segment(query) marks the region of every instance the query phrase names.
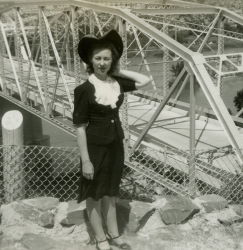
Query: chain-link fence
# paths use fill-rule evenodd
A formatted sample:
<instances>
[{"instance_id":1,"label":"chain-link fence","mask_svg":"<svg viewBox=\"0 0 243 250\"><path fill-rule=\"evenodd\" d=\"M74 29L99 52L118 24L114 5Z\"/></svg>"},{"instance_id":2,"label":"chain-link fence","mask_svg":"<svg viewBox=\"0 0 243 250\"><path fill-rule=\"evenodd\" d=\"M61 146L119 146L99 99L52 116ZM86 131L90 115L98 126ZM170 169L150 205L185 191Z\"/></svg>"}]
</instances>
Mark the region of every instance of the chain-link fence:
<instances>
[{"instance_id":1,"label":"chain-link fence","mask_svg":"<svg viewBox=\"0 0 243 250\"><path fill-rule=\"evenodd\" d=\"M240 165L234 151L230 147L226 147L219 150L215 150L200 152L196 152L194 161L191 161L190 153L173 148L166 145L155 146L142 143L129 157L129 161L126 161L121 187L121 197L128 199L152 200L157 196L172 194L195 197L200 195L213 193L221 195L226 198L229 202L234 203L243 204L243 176ZM79 152L77 148L63 147L29 146L0 146L0 177L1 203L8 202L18 199L29 198L40 196L51 196L56 197L63 201L77 198L78 181L80 172L79 163Z\"/></svg>"}]
</instances>

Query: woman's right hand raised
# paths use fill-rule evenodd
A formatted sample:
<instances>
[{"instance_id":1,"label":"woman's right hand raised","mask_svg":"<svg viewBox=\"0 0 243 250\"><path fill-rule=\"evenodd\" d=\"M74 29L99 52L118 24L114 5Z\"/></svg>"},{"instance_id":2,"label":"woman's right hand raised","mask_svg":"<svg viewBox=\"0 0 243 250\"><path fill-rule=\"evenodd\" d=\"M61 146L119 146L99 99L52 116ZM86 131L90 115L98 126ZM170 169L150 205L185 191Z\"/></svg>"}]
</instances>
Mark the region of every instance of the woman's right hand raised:
<instances>
[{"instance_id":1,"label":"woman's right hand raised","mask_svg":"<svg viewBox=\"0 0 243 250\"><path fill-rule=\"evenodd\" d=\"M83 176L87 179L92 180L94 176L94 168L92 162L88 160L89 161L84 161L82 164L82 172Z\"/></svg>"}]
</instances>

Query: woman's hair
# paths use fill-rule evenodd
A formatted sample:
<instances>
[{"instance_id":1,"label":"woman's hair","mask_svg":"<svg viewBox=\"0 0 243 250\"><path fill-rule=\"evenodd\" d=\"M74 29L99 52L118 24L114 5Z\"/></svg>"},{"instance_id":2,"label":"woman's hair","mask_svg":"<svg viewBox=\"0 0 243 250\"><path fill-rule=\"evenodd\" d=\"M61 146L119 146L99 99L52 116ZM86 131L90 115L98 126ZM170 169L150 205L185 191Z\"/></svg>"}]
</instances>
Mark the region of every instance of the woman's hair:
<instances>
[{"instance_id":1,"label":"woman's hair","mask_svg":"<svg viewBox=\"0 0 243 250\"><path fill-rule=\"evenodd\" d=\"M114 72L116 71L118 64L120 58L118 53L115 47L111 43L107 42L101 42L103 43L98 43L93 45L92 48L89 53L89 59L87 65L86 71L90 74L94 73L94 69L91 61L92 61L93 54L94 50L99 49L109 49L111 50L112 58L112 62L110 70L108 71L108 75L110 75Z\"/></svg>"}]
</instances>

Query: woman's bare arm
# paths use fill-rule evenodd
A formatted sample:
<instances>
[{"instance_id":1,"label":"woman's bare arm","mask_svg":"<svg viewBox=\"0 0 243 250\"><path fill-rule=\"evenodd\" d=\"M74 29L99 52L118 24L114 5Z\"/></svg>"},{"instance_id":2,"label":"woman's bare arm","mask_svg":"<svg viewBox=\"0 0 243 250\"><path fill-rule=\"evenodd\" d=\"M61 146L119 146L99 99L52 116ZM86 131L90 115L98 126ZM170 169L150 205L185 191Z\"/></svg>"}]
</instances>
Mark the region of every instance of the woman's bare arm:
<instances>
[{"instance_id":1,"label":"woman's bare arm","mask_svg":"<svg viewBox=\"0 0 243 250\"><path fill-rule=\"evenodd\" d=\"M139 89L147 85L151 82L151 79L147 76L141 73L133 71L121 69L118 70L118 71L114 73L114 75L130 79L135 81L135 85L137 89Z\"/></svg>"},{"instance_id":2,"label":"woman's bare arm","mask_svg":"<svg viewBox=\"0 0 243 250\"><path fill-rule=\"evenodd\" d=\"M79 147L82 164L82 168L83 176L88 179L93 179L94 169L89 157L87 144L86 131L86 124L83 124L78 127L77 128L77 142Z\"/></svg>"}]
</instances>

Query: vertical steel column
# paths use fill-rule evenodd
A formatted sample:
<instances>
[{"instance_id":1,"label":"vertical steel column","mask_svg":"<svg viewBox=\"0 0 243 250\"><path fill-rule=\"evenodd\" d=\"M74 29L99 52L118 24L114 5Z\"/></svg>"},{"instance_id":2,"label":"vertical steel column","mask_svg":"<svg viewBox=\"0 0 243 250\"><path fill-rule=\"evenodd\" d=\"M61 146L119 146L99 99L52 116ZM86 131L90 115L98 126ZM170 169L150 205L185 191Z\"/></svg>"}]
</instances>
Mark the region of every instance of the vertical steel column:
<instances>
[{"instance_id":1,"label":"vertical steel column","mask_svg":"<svg viewBox=\"0 0 243 250\"><path fill-rule=\"evenodd\" d=\"M169 57L169 52L168 48L164 47L163 59L162 70L163 75L162 76L162 81L163 87L162 85L163 93L163 97L164 97L168 94L169 84L169 68L168 63L170 58ZM168 34L168 25L164 24L163 27L163 32L166 34Z\"/></svg>"},{"instance_id":2,"label":"vertical steel column","mask_svg":"<svg viewBox=\"0 0 243 250\"><path fill-rule=\"evenodd\" d=\"M90 30L89 30L91 35L94 35L94 20L93 11L91 8L89 11L89 24Z\"/></svg>"},{"instance_id":3,"label":"vertical steel column","mask_svg":"<svg viewBox=\"0 0 243 250\"><path fill-rule=\"evenodd\" d=\"M137 33L137 30L132 24L132 28L134 35L136 41L140 52L142 57L143 63L144 61L145 67L146 69L149 74L149 77L150 79L154 90L156 90L156 85L152 75L151 72L149 64L146 58L146 56L144 52Z\"/></svg>"},{"instance_id":4,"label":"vertical steel column","mask_svg":"<svg viewBox=\"0 0 243 250\"><path fill-rule=\"evenodd\" d=\"M21 87L22 91L23 98L22 101L26 103L27 99L27 89L25 85L24 74L24 68L23 61L22 48L24 51L24 47L22 43L21 33L20 24L18 17L18 14L19 8L15 8L15 28L16 30L14 38L16 39L14 40L15 46L15 51L16 57L18 64L18 74Z\"/></svg>"},{"instance_id":5,"label":"vertical steel column","mask_svg":"<svg viewBox=\"0 0 243 250\"><path fill-rule=\"evenodd\" d=\"M5 77L5 69L4 65L5 65L4 61L5 53L6 53L5 48L3 37L1 31L0 33L0 83L1 89L6 95L7 91L7 87Z\"/></svg>"},{"instance_id":6,"label":"vertical steel column","mask_svg":"<svg viewBox=\"0 0 243 250\"><path fill-rule=\"evenodd\" d=\"M65 49L66 53L66 66L68 71L71 71L72 70L71 59L70 44L70 32L68 32L66 39ZM68 27L70 24L69 19L70 21L70 18L66 18L65 16L66 23L67 21L68 25L67 23Z\"/></svg>"},{"instance_id":7,"label":"vertical steel column","mask_svg":"<svg viewBox=\"0 0 243 250\"><path fill-rule=\"evenodd\" d=\"M58 39L58 24L57 20L56 20L53 25L53 37L56 42Z\"/></svg>"},{"instance_id":8,"label":"vertical steel column","mask_svg":"<svg viewBox=\"0 0 243 250\"><path fill-rule=\"evenodd\" d=\"M79 56L77 53L77 48L79 40L79 28L78 30L79 25L77 15L77 8L73 6L72 7L72 17L71 26L73 41L73 50L74 66L75 80L75 84L76 86L80 84L81 82L81 65ZM85 16L84 17L85 19Z\"/></svg>"},{"instance_id":9,"label":"vertical steel column","mask_svg":"<svg viewBox=\"0 0 243 250\"><path fill-rule=\"evenodd\" d=\"M195 196L195 191L196 186L195 179L196 174L195 171L196 171L195 166L195 92L194 88L195 78L193 74L191 72L190 74L190 112L189 110L190 116L190 148L189 171L188 173L189 177L189 185L188 190L189 188L189 193L191 196Z\"/></svg>"},{"instance_id":10,"label":"vertical steel column","mask_svg":"<svg viewBox=\"0 0 243 250\"><path fill-rule=\"evenodd\" d=\"M43 19L42 12L44 8L43 7L39 7L39 31L40 37L41 53L42 71L42 84L44 91L45 106L47 107L47 112L49 115L49 108L48 103L49 105L48 88L48 75L49 57L49 46L48 41L47 32L44 20Z\"/></svg>"},{"instance_id":11,"label":"vertical steel column","mask_svg":"<svg viewBox=\"0 0 243 250\"><path fill-rule=\"evenodd\" d=\"M124 101L121 109L122 119L122 123L124 131L125 136L124 143L125 156L125 160L128 160L129 155L130 137L128 119L128 99L127 94L124 94ZM126 21L121 19L122 18L117 17L117 21L119 30L119 34L121 35L123 42L124 47L124 51L122 56L120 60L121 68L126 69L127 55L127 36L126 31L127 25Z\"/></svg>"},{"instance_id":12,"label":"vertical steel column","mask_svg":"<svg viewBox=\"0 0 243 250\"><path fill-rule=\"evenodd\" d=\"M225 19L223 18L221 18L218 23L219 34L218 39L218 47L217 54L219 54L219 55L224 53L224 37L222 36L224 33L224 25ZM220 96L222 93L222 83L221 74L219 74L218 76L217 85ZM221 65L222 67L221 63L223 62L220 62L219 72L221 73L222 68Z\"/></svg>"}]
</instances>

